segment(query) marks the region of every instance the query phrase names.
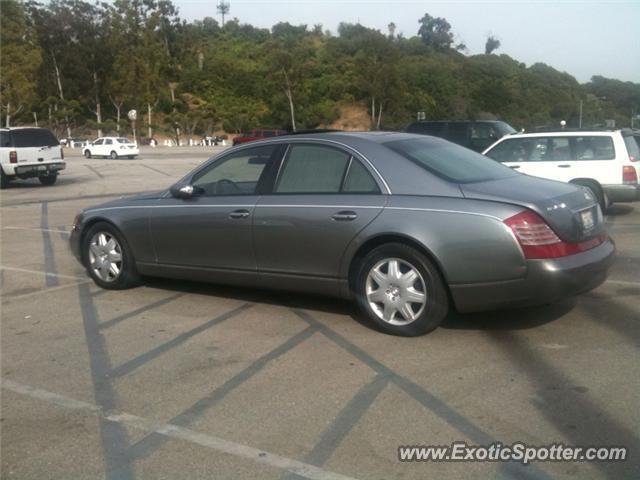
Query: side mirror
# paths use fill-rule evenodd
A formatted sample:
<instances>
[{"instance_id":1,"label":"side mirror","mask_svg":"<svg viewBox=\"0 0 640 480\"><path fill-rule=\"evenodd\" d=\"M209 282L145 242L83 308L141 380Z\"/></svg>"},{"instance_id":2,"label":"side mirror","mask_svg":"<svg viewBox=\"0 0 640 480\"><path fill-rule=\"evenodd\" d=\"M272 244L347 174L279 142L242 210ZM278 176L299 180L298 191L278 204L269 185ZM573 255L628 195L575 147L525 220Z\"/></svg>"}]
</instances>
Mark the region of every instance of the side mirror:
<instances>
[{"instance_id":1,"label":"side mirror","mask_svg":"<svg viewBox=\"0 0 640 480\"><path fill-rule=\"evenodd\" d=\"M194 193L194 187L191 185L178 184L171 187L170 190L171 195L175 198L182 199L188 199L192 197Z\"/></svg>"}]
</instances>

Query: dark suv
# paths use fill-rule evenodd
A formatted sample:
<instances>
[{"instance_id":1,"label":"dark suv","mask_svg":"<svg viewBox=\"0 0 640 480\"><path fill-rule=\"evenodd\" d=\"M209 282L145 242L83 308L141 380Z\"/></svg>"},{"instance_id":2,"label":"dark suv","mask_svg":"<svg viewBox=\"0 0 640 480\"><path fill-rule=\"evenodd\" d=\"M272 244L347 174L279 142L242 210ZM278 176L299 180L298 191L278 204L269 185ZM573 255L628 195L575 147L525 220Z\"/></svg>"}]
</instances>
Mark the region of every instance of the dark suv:
<instances>
[{"instance_id":1,"label":"dark suv","mask_svg":"<svg viewBox=\"0 0 640 480\"><path fill-rule=\"evenodd\" d=\"M406 130L409 133L422 134L440 137L478 152L482 152L496 141L506 135L511 134L517 131L507 123L500 121L418 121L409 125Z\"/></svg>"},{"instance_id":2,"label":"dark suv","mask_svg":"<svg viewBox=\"0 0 640 480\"><path fill-rule=\"evenodd\" d=\"M243 133L233 139L233 145L236 145L253 141L266 138L284 135L288 134L288 132L284 130L272 129L257 129L247 132Z\"/></svg>"}]
</instances>

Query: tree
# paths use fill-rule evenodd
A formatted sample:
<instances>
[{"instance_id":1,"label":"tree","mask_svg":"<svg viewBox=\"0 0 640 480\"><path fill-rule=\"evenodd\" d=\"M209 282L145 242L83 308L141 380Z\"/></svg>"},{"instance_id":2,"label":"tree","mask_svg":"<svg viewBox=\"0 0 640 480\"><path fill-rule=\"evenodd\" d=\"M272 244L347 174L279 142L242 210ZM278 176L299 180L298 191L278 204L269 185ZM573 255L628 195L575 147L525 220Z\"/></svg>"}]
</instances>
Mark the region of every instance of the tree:
<instances>
[{"instance_id":1,"label":"tree","mask_svg":"<svg viewBox=\"0 0 640 480\"><path fill-rule=\"evenodd\" d=\"M418 31L418 34L424 43L426 45L437 51L443 51L451 49L454 39L453 33L451 31L451 26L446 19L438 17L438 18L433 17L427 13L419 20L420 27Z\"/></svg>"},{"instance_id":2,"label":"tree","mask_svg":"<svg viewBox=\"0 0 640 480\"><path fill-rule=\"evenodd\" d=\"M485 52L486 56L491 54L501 46L501 42L497 38L492 35L489 35L486 41L485 48Z\"/></svg>"},{"instance_id":3,"label":"tree","mask_svg":"<svg viewBox=\"0 0 640 480\"><path fill-rule=\"evenodd\" d=\"M35 80L42 61L42 54L33 31L27 24L25 12L22 3L14 0L2 0L2 15L0 19L0 48L2 49L0 57L0 104L5 117L5 126L10 128L12 118L34 105L37 100L37 84Z\"/></svg>"}]
</instances>

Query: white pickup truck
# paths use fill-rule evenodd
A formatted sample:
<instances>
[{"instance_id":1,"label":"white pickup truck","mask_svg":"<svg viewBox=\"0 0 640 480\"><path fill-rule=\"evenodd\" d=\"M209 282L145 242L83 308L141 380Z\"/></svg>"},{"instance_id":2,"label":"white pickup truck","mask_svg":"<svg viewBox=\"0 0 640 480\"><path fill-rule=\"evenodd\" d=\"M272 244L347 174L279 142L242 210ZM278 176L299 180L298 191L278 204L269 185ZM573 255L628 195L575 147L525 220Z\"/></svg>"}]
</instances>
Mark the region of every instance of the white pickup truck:
<instances>
[{"instance_id":1,"label":"white pickup truck","mask_svg":"<svg viewBox=\"0 0 640 480\"><path fill-rule=\"evenodd\" d=\"M18 127L14 128L0 128L0 188L7 188L9 181L16 178L25 179L37 177L43 185L52 185L56 182L59 171L66 167L63 151L55 135L49 129L30 127Z\"/></svg>"}]
</instances>

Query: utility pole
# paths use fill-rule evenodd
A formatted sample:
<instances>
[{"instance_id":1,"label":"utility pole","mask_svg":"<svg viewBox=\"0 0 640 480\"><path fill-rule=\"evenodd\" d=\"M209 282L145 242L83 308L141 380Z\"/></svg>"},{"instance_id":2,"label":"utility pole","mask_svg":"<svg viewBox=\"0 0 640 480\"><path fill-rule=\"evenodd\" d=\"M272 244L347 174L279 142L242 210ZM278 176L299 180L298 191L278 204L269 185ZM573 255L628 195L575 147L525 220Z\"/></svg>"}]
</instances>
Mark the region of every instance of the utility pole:
<instances>
[{"instance_id":1,"label":"utility pole","mask_svg":"<svg viewBox=\"0 0 640 480\"><path fill-rule=\"evenodd\" d=\"M224 27L225 23L225 16L229 13L230 9L230 4L228 1L222 0L217 4L217 11L219 15L220 13L222 20L222 27Z\"/></svg>"},{"instance_id":2,"label":"utility pole","mask_svg":"<svg viewBox=\"0 0 640 480\"><path fill-rule=\"evenodd\" d=\"M581 130L582 126L583 110L583 100L581 99L579 103L579 127Z\"/></svg>"}]
</instances>

